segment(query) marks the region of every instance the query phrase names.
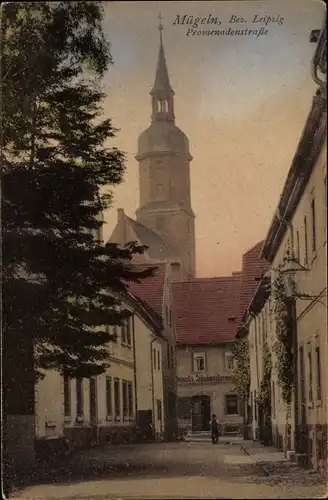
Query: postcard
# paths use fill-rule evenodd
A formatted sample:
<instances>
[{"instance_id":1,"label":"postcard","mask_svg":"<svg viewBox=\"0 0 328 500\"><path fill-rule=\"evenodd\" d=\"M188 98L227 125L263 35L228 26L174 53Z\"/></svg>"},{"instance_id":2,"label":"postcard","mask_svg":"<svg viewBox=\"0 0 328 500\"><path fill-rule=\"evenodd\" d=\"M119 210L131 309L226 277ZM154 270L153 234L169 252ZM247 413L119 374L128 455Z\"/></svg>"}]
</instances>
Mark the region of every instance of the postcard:
<instances>
[{"instance_id":1,"label":"postcard","mask_svg":"<svg viewBox=\"0 0 328 500\"><path fill-rule=\"evenodd\" d=\"M4 126L3 141L5 249L15 257L5 259L5 368L5 449L4 488L9 498L107 499L230 498L319 498L325 494L327 481L327 311L326 258L327 246L326 121L326 13L323 1L284 0L206 1L74 2L7 4L2 7L2 85ZM37 366L44 375L33 376Z\"/></svg>"}]
</instances>

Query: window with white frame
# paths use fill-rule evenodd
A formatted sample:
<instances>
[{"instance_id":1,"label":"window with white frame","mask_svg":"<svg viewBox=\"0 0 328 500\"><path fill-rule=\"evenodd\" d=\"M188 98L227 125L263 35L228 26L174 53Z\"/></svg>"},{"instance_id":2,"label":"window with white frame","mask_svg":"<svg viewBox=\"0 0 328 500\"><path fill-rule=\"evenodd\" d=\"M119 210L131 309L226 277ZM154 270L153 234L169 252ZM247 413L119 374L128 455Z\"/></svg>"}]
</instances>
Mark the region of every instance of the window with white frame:
<instances>
[{"instance_id":1,"label":"window with white frame","mask_svg":"<svg viewBox=\"0 0 328 500\"><path fill-rule=\"evenodd\" d=\"M235 366L235 362L233 354L231 352L227 352L225 355L225 365L227 370L232 371L234 370Z\"/></svg>"},{"instance_id":2,"label":"window with white frame","mask_svg":"<svg viewBox=\"0 0 328 500\"><path fill-rule=\"evenodd\" d=\"M204 372L205 370L205 353L193 353L193 370L196 372Z\"/></svg>"}]
</instances>

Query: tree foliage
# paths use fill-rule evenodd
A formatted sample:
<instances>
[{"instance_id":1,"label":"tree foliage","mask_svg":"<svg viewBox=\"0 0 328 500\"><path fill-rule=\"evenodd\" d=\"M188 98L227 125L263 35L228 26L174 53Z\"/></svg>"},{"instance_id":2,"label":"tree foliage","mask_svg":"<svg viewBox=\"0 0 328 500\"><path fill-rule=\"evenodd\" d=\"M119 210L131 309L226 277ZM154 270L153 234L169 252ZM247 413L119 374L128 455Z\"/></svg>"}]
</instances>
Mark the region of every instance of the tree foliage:
<instances>
[{"instance_id":1,"label":"tree foliage","mask_svg":"<svg viewBox=\"0 0 328 500\"><path fill-rule=\"evenodd\" d=\"M271 384L272 362L272 358L270 350L266 341L263 346L263 375L262 379L260 383L259 390L257 398L257 402L262 408L265 415L271 415Z\"/></svg>"},{"instance_id":2,"label":"tree foliage","mask_svg":"<svg viewBox=\"0 0 328 500\"><path fill-rule=\"evenodd\" d=\"M282 399L288 408L291 403L293 384L293 339L291 333L291 320L288 307L288 303L285 294L285 290L282 276L278 269L272 288L273 292L273 310L276 328L276 341L273 347L276 357L276 366L278 383L281 388Z\"/></svg>"},{"instance_id":3,"label":"tree foliage","mask_svg":"<svg viewBox=\"0 0 328 500\"><path fill-rule=\"evenodd\" d=\"M2 126L1 143L3 243L3 311L4 347L8 356L22 340L32 339L36 353L35 370L53 368L66 371L72 376L88 376L102 372L107 366L106 344L113 339L107 326L121 323L127 312L120 310L116 292L124 292L130 280L139 280L150 274L151 270L137 273L129 263L135 252L143 252L144 248L132 243L121 247L115 244L102 244L100 236L103 221L100 215L110 206L113 186L122 182L125 168L123 152L108 145L115 132L110 118L103 118L103 103L105 96L101 89L101 79L112 62L109 44L102 30L103 11L100 2L81 2L7 3L2 10L1 29L1 88L2 96L1 119Z\"/></svg>"},{"instance_id":4,"label":"tree foliage","mask_svg":"<svg viewBox=\"0 0 328 500\"><path fill-rule=\"evenodd\" d=\"M247 334L235 339L232 350L234 357L236 361L235 376L236 380L236 390L239 395L243 400L248 401L250 388L250 366L249 343Z\"/></svg>"}]
</instances>

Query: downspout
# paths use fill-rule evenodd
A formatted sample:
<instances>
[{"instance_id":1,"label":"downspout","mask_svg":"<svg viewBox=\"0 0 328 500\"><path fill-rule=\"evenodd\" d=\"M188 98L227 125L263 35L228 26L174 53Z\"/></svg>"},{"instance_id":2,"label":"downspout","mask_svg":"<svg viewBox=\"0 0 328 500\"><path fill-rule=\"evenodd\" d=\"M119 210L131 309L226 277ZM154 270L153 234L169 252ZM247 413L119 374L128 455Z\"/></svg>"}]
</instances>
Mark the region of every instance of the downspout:
<instances>
[{"instance_id":1,"label":"downspout","mask_svg":"<svg viewBox=\"0 0 328 500\"><path fill-rule=\"evenodd\" d=\"M152 390L151 388L152 396L152 416L153 434L153 438L155 438L155 432L156 428L155 419L155 412L154 393L154 372L153 355L153 351L152 346L153 344L157 339L156 335L155 338L152 339L150 343L150 347L151 367L151 384Z\"/></svg>"},{"instance_id":2,"label":"downspout","mask_svg":"<svg viewBox=\"0 0 328 500\"><path fill-rule=\"evenodd\" d=\"M138 401L137 394L137 377L136 360L136 356L135 335L135 317L133 313L132 318L132 327L133 347L133 362L134 376L134 380L135 408L135 420L137 425L137 416L138 406L137 399Z\"/></svg>"}]
</instances>

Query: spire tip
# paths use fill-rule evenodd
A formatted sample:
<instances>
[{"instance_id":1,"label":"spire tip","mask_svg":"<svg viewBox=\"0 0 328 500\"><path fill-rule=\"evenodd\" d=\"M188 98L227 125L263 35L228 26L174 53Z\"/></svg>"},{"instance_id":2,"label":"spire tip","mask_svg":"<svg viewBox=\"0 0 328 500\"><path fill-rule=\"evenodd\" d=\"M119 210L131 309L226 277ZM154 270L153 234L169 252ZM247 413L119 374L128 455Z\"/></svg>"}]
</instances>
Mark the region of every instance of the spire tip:
<instances>
[{"instance_id":1,"label":"spire tip","mask_svg":"<svg viewBox=\"0 0 328 500\"><path fill-rule=\"evenodd\" d=\"M160 32L163 31L163 26L162 22L163 18L160 12L158 17L159 21L159 26L158 28Z\"/></svg>"}]
</instances>

